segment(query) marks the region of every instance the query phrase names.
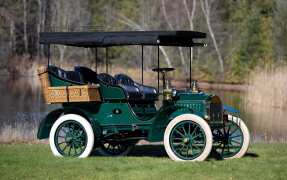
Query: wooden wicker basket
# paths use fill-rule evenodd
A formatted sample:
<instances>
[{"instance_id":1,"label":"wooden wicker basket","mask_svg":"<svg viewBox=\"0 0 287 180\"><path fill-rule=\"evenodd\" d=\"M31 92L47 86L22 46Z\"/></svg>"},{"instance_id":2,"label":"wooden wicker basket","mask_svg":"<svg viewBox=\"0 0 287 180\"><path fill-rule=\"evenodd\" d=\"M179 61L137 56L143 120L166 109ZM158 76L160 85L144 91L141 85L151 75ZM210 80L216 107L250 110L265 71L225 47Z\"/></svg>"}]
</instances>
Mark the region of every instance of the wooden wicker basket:
<instances>
[{"instance_id":1,"label":"wooden wicker basket","mask_svg":"<svg viewBox=\"0 0 287 180\"><path fill-rule=\"evenodd\" d=\"M83 85L67 86L51 87L49 79L49 75L46 67L40 67L38 70L38 74L41 82L41 86L44 97L45 100L47 104L55 103L74 102L84 102L97 101L101 101L99 90L99 86L97 85Z\"/></svg>"}]
</instances>

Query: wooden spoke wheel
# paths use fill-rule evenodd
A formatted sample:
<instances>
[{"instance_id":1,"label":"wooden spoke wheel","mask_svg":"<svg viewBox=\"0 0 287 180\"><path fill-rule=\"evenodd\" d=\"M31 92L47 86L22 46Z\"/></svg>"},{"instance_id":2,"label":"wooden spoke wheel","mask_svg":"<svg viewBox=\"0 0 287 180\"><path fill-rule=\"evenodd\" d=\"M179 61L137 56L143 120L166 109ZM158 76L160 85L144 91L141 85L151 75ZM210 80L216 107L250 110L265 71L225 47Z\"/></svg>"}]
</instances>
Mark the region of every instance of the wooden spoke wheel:
<instances>
[{"instance_id":1,"label":"wooden spoke wheel","mask_svg":"<svg viewBox=\"0 0 287 180\"><path fill-rule=\"evenodd\" d=\"M116 141L108 141L110 142L105 142L101 143L98 149L99 154L105 156L124 156L128 154L132 149L136 143L135 142L131 142L127 141L128 142Z\"/></svg>"},{"instance_id":2,"label":"wooden spoke wheel","mask_svg":"<svg viewBox=\"0 0 287 180\"><path fill-rule=\"evenodd\" d=\"M214 129L213 132L214 141L213 148L219 154L220 154L223 159L227 159L238 158L242 157L247 152L249 145L250 137L248 129L244 122L239 118L229 115L228 118L228 122L226 122L224 127Z\"/></svg>"},{"instance_id":3,"label":"wooden spoke wheel","mask_svg":"<svg viewBox=\"0 0 287 180\"><path fill-rule=\"evenodd\" d=\"M164 138L164 145L167 153L172 160L179 161L202 161L206 159L209 154L211 150L212 144L212 134L209 126L203 119L198 116L191 114L185 114L178 116L171 121L168 125L165 131Z\"/></svg>"},{"instance_id":4,"label":"wooden spoke wheel","mask_svg":"<svg viewBox=\"0 0 287 180\"><path fill-rule=\"evenodd\" d=\"M94 135L93 130L89 122L84 118L78 115L73 114L69 114L60 117L53 125L51 129L49 141L50 141L50 146L52 151L55 156L61 156L78 157L83 158L89 156L92 150L94 143Z\"/></svg>"}]
</instances>

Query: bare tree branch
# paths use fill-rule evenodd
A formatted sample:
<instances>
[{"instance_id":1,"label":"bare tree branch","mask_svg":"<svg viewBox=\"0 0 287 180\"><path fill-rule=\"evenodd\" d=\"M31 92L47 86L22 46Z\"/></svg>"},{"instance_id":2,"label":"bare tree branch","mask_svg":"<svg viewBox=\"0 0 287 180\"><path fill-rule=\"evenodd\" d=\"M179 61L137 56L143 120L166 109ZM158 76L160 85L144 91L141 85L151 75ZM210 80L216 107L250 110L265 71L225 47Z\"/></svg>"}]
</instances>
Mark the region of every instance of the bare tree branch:
<instances>
[{"instance_id":1,"label":"bare tree branch","mask_svg":"<svg viewBox=\"0 0 287 180\"><path fill-rule=\"evenodd\" d=\"M190 13L187 3L187 1L185 0L183 2L185 10L187 14L187 16L189 23L190 29L191 31L195 29L194 28L193 20L195 16L196 6L196 0L193 0L192 9ZM193 61L194 57L194 53L193 48L191 48L190 55L190 65L192 66Z\"/></svg>"},{"instance_id":2,"label":"bare tree branch","mask_svg":"<svg viewBox=\"0 0 287 180\"><path fill-rule=\"evenodd\" d=\"M183 0L184 7L187 14L187 16L190 26L190 30L193 30L194 28L193 20L195 15L196 7L196 0L193 0L193 3L191 12L190 12L188 7L187 2L186 0Z\"/></svg>"},{"instance_id":3,"label":"bare tree branch","mask_svg":"<svg viewBox=\"0 0 287 180\"><path fill-rule=\"evenodd\" d=\"M137 30L141 30L143 31L146 29L140 25L132 20L121 14L117 16L121 18L111 17L113 18L119 22L124 24L128 26L133 29ZM165 49L163 48L165 47L159 46L160 50L164 56L164 58L168 67L172 67L172 65L169 57Z\"/></svg>"},{"instance_id":4,"label":"bare tree branch","mask_svg":"<svg viewBox=\"0 0 287 180\"><path fill-rule=\"evenodd\" d=\"M167 15L166 9L165 0L161 0L162 10L163 8L163 14L166 22L171 30L175 29L174 28L172 24L170 22Z\"/></svg>"},{"instance_id":5,"label":"bare tree branch","mask_svg":"<svg viewBox=\"0 0 287 180\"><path fill-rule=\"evenodd\" d=\"M123 19L121 20L122 19L117 19L119 20L123 23L133 28L134 29L143 31L145 30L143 26L140 25L132 20L121 14L118 14L119 17Z\"/></svg>"},{"instance_id":6,"label":"bare tree branch","mask_svg":"<svg viewBox=\"0 0 287 180\"><path fill-rule=\"evenodd\" d=\"M166 22L171 30L174 30L174 28L167 15L165 0L161 0L161 3L164 17ZM187 71L185 59L183 54L183 50L182 47L177 48L179 49L179 51L181 63L183 66L184 73L187 74Z\"/></svg>"}]
</instances>

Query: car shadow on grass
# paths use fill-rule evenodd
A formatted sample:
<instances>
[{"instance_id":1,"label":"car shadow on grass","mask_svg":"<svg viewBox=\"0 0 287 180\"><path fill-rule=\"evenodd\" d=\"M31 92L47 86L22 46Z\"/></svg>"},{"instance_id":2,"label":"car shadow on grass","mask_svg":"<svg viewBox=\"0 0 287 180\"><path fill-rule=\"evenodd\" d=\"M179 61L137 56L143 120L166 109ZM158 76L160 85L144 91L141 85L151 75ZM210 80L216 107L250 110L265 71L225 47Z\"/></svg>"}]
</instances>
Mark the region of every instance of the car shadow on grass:
<instances>
[{"instance_id":1,"label":"car shadow on grass","mask_svg":"<svg viewBox=\"0 0 287 180\"><path fill-rule=\"evenodd\" d=\"M164 157L168 158L168 156L163 145L136 145L132 151L128 154L128 156L133 157ZM213 150L212 150L207 160L213 160L211 159L218 160L223 160L220 154ZM244 157L245 158L256 158L260 156L255 153L251 152L247 152ZM96 156L101 156L96 152L94 152L93 155Z\"/></svg>"}]
</instances>

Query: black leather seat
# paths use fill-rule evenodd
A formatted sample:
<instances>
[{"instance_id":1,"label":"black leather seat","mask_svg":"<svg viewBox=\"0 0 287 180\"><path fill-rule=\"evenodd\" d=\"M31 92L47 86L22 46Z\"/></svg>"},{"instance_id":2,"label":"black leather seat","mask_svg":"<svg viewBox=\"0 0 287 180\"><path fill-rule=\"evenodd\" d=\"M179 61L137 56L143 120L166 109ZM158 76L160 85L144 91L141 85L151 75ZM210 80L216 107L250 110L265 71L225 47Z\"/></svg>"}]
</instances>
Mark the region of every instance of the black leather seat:
<instances>
[{"instance_id":1,"label":"black leather seat","mask_svg":"<svg viewBox=\"0 0 287 180\"><path fill-rule=\"evenodd\" d=\"M126 92L128 96L128 100L135 101L141 100L142 99L142 95L138 87L135 86L133 80L130 78L126 78L124 77L120 74L119 74L115 76L115 80L116 79L119 86L123 88Z\"/></svg>"},{"instance_id":2,"label":"black leather seat","mask_svg":"<svg viewBox=\"0 0 287 180\"><path fill-rule=\"evenodd\" d=\"M111 86L116 85L117 85L117 80L115 78L108 74L104 73L101 73L97 75L97 79L102 82L108 85L113 85Z\"/></svg>"},{"instance_id":3,"label":"black leather seat","mask_svg":"<svg viewBox=\"0 0 287 180\"><path fill-rule=\"evenodd\" d=\"M82 84L84 83L79 72L71 71L66 71L58 67L54 66L50 66L52 65L48 66L48 72L66 81L69 81L73 83Z\"/></svg>"},{"instance_id":4,"label":"black leather seat","mask_svg":"<svg viewBox=\"0 0 287 180\"><path fill-rule=\"evenodd\" d=\"M97 73L89 68L81 66L75 66L74 68L75 72L77 72L81 74L84 82L87 83L96 83L94 84L98 83L97 80Z\"/></svg>"},{"instance_id":5,"label":"black leather seat","mask_svg":"<svg viewBox=\"0 0 287 180\"><path fill-rule=\"evenodd\" d=\"M142 85L138 83L135 83L135 87L136 85L140 90L143 95L143 97L145 100L149 100L154 101L158 100L158 94L157 90L153 87Z\"/></svg>"},{"instance_id":6,"label":"black leather seat","mask_svg":"<svg viewBox=\"0 0 287 180\"><path fill-rule=\"evenodd\" d=\"M140 84L135 82L128 76L123 74L119 74L115 76L115 78L108 74L104 73L102 73L98 74L89 68L81 66L77 66L74 68L77 73L81 74L84 83L97 83L101 82L111 86L119 86L124 89L124 91L129 101L136 101L143 100L154 101L158 99L158 94L155 88L147 86L144 86Z\"/></svg>"},{"instance_id":7,"label":"black leather seat","mask_svg":"<svg viewBox=\"0 0 287 180\"><path fill-rule=\"evenodd\" d=\"M158 99L158 94L155 88L147 86L142 85L133 81L130 77L124 74L119 74L115 76L115 77L119 84L122 84L129 87L134 87L138 89L141 95L142 96L140 96L142 100L154 101Z\"/></svg>"}]
</instances>

